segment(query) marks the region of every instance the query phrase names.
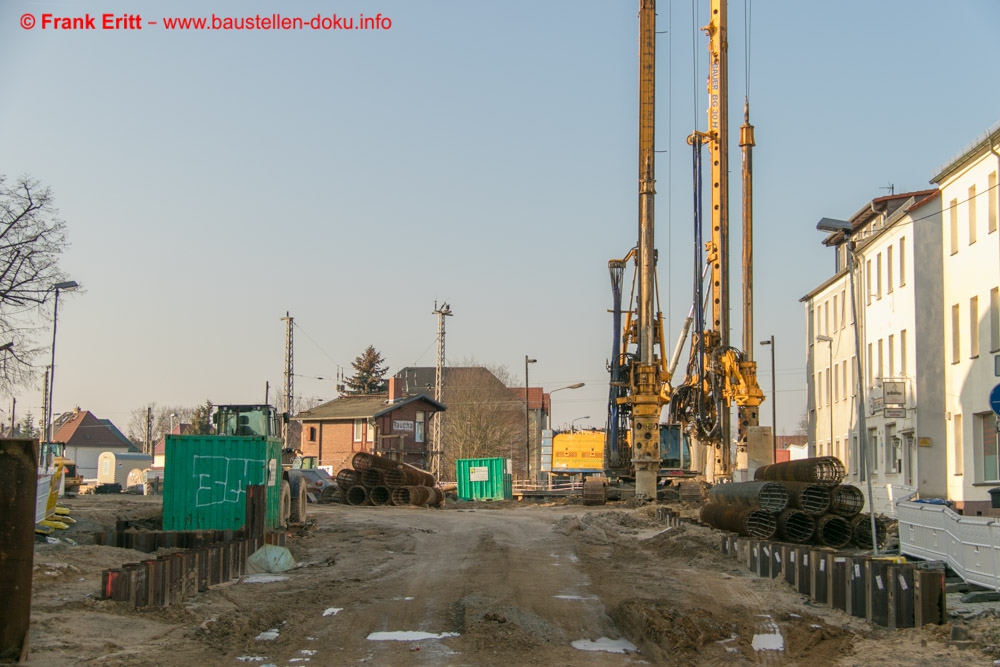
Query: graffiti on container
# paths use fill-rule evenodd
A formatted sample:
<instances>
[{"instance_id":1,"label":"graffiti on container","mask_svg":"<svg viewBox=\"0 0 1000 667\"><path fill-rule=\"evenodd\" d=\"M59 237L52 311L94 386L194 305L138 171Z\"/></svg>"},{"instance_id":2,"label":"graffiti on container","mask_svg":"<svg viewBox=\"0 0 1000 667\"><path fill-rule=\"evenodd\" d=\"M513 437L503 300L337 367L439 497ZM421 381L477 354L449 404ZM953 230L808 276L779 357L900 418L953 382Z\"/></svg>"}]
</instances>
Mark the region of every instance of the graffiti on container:
<instances>
[{"instance_id":1,"label":"graffiti on container","mask_svg":"<svg viewBox=\"0 0 1000 667\"><path fill-rule=\"evenodd\" d=\"M194 476L198 478L198 487L196 491L196 507L204 507L227 503L240 503L246 491L246 484L260 484L260 461L251 459L195 455L193 463Z\"/></svg>"}]
</instances>

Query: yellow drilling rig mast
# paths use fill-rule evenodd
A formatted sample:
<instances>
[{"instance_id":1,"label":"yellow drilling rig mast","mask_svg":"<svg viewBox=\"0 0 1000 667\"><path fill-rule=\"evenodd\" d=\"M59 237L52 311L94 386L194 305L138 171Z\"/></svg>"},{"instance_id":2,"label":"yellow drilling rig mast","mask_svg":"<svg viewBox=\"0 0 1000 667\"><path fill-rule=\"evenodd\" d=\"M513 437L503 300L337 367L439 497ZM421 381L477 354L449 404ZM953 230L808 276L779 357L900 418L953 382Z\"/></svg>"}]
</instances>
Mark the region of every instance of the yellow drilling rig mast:
<instances>
[{"instance_id":1,"label":"yellow drilling rig mast","mask_svg":"<svg viewBox=\"0 0 1000 667\"><path fill-rule=\"evenodd\" d=\"M744 467L748 440L758 423L758 408L764 398L756 380L756 365L752 358L753 333L752 288L752 159L753 134L747 102L740 143L743 151L743 352L730 345L729 310L728 79L726 0L711 0L711 19L704 29L709 38L708 131L694 133L688 138L695 155L695 299L668 367L666 360L663 321L658 304L653 214L654 180L655 0L639 0L639 220L637 245L623 259L609 261L613 296L614 329L605 466L612 477L634 477L638 498L655 498L660 454L660 419L663 406L669 403L671 419L692 442L692 467L711 482L732 478L730 407L735 403L738 409L737 461ZM702 241L700 148L707 145L711 168L710 240L704 242L704 270L701 252ZM684 380L673 390L670 383L692 322L690 357ZM629 259L634 261L632 296L627 311L621 308L623 275ZM704 294L704 276L709 276L709 295ZM710 322L705 322L705 311L710 311Z\"/></svg>"}]
</instances>

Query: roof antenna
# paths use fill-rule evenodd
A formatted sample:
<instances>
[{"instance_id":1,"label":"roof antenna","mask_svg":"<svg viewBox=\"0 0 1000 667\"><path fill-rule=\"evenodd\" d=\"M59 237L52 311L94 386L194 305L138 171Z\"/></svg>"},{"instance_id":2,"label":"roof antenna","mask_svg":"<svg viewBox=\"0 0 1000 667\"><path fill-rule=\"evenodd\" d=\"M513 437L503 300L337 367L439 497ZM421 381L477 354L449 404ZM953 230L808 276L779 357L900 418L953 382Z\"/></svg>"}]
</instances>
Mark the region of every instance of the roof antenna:
<instances>
[{"instance_id":1,"label":"roof antenna","mask_svg":"<svg viewBox=\"0 0 1000 667\"><path fill-rule=\"evenodd\" d=\"M894 194L894 183L890 183L886 186L880 186L879 189L883 190L887 190L889 194L889 196L893 196Z\"/></svg>"}]
</instances>

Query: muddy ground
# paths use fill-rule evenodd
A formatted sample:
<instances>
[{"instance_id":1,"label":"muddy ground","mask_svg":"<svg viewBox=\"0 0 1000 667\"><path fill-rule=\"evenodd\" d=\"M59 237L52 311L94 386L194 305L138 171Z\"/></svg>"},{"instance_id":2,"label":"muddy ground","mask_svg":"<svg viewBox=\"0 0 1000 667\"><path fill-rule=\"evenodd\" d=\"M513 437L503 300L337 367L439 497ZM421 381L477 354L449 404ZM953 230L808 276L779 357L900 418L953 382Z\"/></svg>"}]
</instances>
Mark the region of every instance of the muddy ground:
<instances>
[{"instance_id":1,"label":"muddy ground","mask_svg":"<svg viewBox=\"0 0 1000 667\"><path fill-rule=\"evenodd\" d=\"M992 665L999 656L1000 624L994 611L966 609L948 625L892 632L810 602L780 581L757 579L719 551L719 533L693 523L667 529L655 519L655 507L453 503L442 509L310 505L310 528L289 534L288 547L300 565L279 581L226 583L170 608L137 610L98 598L102 570L149 557L134 551L93 545L91 532L113 526L118 517L155 523L161 509L156 496L84 496L63 501L79 523L58 535L58 543L38 542L35 554L30 665L188 666L193 665L631 665L786 665L831 666ZM434 635L421 640L406 632Z\"/></svg>"}]
</instances>

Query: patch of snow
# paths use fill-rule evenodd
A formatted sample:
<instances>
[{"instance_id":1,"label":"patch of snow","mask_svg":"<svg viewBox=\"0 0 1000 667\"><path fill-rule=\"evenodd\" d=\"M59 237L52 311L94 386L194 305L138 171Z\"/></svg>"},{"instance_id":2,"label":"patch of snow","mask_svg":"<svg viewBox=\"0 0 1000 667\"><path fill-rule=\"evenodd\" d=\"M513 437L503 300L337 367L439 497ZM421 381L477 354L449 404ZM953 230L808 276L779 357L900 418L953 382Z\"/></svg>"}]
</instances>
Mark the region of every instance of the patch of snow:
<instances>
[{"instance_id":1,"label":"patch of snow","mask_svg":"<svg viewBox=\"0 0 1000 667\"><path fill-rule=\"evenodd\" d=\"M252 574L244 577L241 582L245 584L262 583L270 583L288 580L289 576L284 576L269 574Z\"/></svg>"},{"instance_id":2,"label":"patch of snow","mask_svg":"<svg viewBox=\"0 0 1000 667\"><path fill-rule=\"evenodd\" d=\"M370 633L367 637L368 640L377 641L416 641L428 639L441 639L451 637L458 637L459 633L448 633L448 632L437 634L419 631L391 631L387 632L376 632Z\"/></svg>"},{"instance_id":3,"label":"patch of snow","mask_svg":"<svg viewBox=\"0 0 1000 667\"><path fill-rule=\"evenodd\" d=\"M273 628L259 634L259 635L254 638L257 640L270 641L278 638L279 634L279 628Z\"/></svg>"},{"instance_id":4,"label":"patch of snow","mask_svg":"<svg viewBox=\"0 0 1000 667\"><path fill-rule=\"evenodd\" d=\"M323 617L332 616L343 610L343 608L335 608L331 607L324 610Z\"/></svg>"},{"instance_id":5,"label":"patch of snow","mask_svg":"<svg viewBox=\"0 0 1000 667\"><path fill-rule=\"evenodd\" d=\"M624 639L613 640L605 637L601 637L596 640L578 640L571 643L573 647L580 650L591 651L600 651L612 653L625 653L631 651L637 651L637 647Z\"/></svg>"}]
</instances>

